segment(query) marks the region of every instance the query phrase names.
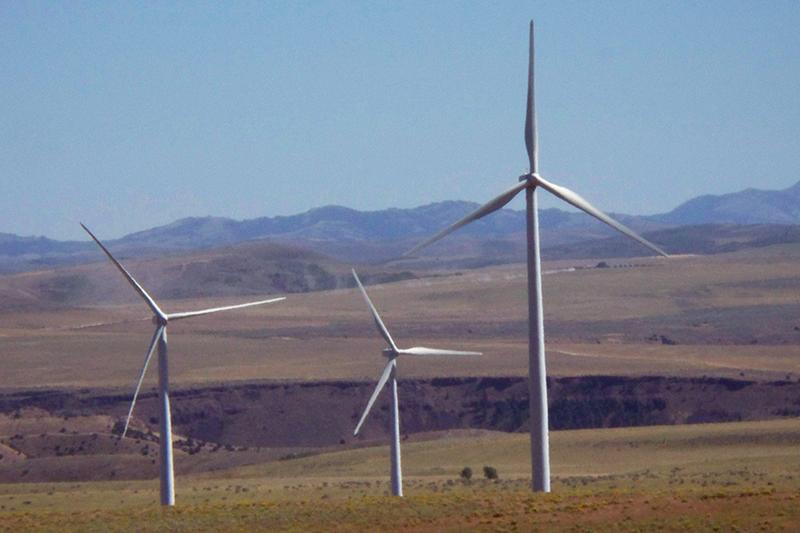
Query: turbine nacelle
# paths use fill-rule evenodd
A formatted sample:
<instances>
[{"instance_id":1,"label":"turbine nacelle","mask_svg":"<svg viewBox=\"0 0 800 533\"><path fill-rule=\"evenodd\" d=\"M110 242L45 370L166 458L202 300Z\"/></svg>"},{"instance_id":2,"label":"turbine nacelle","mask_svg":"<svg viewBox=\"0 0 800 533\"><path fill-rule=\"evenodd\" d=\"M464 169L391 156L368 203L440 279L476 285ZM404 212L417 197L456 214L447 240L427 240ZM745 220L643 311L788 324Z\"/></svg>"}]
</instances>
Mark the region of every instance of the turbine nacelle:
<instances>
[{"instance_id":1,"label":"turbine nacelle","mask_svg":"<svg viewBox=\"0 0 800 533\"><path fill-rule=\"evenodd\" d=\"M460 228L474 221L484 217L502 208L506 205L523 190L541 188L560 199L590 215L650 249L663 256L668 257L667 253L659 247L645 239L629 228L616 221L595 207L577 193L569 189L546 180L537 172L532 172L519 177L518 183L433 236L404 253L402 257L408 257L439 240Z\"/></svg>"},{"instance_id":2,"label":"turbine nacelle","mask_svg":"<svg viewBox=\"0 0 800 533\"><path fill-rule=\"evenodd\" d=\"M531 172L526 174L521 175L518 179L519 182L528 182L529 185L534 187L538 184L541 177L537 172Z\"/></svg>"},{"instance_id":3,"label":"turbine nacelle","mask_svg":"<svg viewBox=\"0 0 800 533\"><path fill-rule=\"evenodd\" d=\"M151 320L152 324L156 326L167 326L168 322L168 317L164 317L156 315L154 315Z\"/></svg>"},{"instance_id":4,"label":"turbine nacelle","mask_svg":"<svg viewBox=\"0 0 800 533\"><path fill-rule=\"evenodd\" d=\"M399 355L397 351L392 348L389 347L382 350L381 353L382 356L388 359L392 359L397 357Z\"/></svg>"}]
</instances>

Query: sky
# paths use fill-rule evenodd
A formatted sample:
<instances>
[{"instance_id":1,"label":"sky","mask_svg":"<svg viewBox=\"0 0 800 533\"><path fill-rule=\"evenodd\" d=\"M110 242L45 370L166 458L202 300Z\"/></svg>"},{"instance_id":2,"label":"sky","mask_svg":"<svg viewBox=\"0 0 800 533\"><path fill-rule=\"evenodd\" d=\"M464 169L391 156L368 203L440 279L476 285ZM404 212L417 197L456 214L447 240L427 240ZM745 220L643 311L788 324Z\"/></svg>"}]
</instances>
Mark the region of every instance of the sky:
<instances>
[{"instance_id":1,"label":"sky","mask_svg":"<svg viewBox=\"0 0 800 533\"><path fill-rule=\"evenodd\" d=\"M537 91L541 175L577 191L603 210L635 214L662 213L699 194L723 194L747 188L781 189L800 181L800 5L793 1L618 1L610 2L409 2L1 2L0 12L0 232L84 240L78 221L86 222L102 238L113 238L189 216L221 216L239 219L292 214L331 203L363 210L416 206L443 200L486 201L515 183L528 166L523 135L526 86L528 21L536 19ZM563 206L543 193L542 207Z\"/></svg>"}]
</instances>

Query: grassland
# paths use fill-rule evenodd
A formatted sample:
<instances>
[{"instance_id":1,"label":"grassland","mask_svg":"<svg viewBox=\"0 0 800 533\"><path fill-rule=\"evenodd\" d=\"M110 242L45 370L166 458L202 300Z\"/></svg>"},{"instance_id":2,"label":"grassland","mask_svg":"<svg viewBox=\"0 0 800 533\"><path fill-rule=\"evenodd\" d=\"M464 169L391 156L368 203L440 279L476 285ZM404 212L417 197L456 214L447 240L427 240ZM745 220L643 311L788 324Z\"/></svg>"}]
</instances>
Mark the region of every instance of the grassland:
<instances>
[{"instance_id":1,"label":"grassland","mask_svg":"<svg viewBox=\"0 0 800 533\"><path fill-rule=\"evenodd\" d=\"M0 527L6 530L33 529L77 531L168 529L182 531L215 530L459 530L467 527L490 530L623 530L700 528L710 530L790 530L800 517L800 419L767 422L553 432L554 493L534 496L527 491L529 463L526 435L487 432L443 435L403 444L407 498L400 502L387 496L388 450L384 447L363 448L178 478L178 507L173 510L157 509L157 481L0 485ZM483 465L496 467L500 481L480 480ZM469 484L457 476L463 466L471 466L476 476Z\"/></svg>"}]
</instances>

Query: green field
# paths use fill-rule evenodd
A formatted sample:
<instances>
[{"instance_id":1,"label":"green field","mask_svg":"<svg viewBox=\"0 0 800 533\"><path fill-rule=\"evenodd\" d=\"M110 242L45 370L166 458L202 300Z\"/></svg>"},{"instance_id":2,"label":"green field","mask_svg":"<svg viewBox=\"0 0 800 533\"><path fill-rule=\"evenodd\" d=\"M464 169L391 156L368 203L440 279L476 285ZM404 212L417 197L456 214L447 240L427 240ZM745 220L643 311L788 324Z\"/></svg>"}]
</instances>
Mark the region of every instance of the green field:
<instances>
[{"instance_id":1,"label":"green field","mask_svg":"<svg viewBox=\"0 0 800 533\"><path fill-rule=\"evenodd\" d=\"M553 432L552 439L554 485L551 495L533 495L527 490L529 465L527 435L468 431L433 436L403 443L406 498L400 501L388 496L388 447L374 447L329 453L177 478L177 508L163 511L157 504L157 480L134 482L10 484L0 486L0 527L6 530L35 529L68 530L227 530L456 530L466 527L496 530L681 529L696 527L712 530L790 529L800 518L800 419L762 422ZM496 467L500 480L483 480L482 466ZM458 477L464 466L471 466L475 476L469 484Z\"/></svg>"}]
</instances>

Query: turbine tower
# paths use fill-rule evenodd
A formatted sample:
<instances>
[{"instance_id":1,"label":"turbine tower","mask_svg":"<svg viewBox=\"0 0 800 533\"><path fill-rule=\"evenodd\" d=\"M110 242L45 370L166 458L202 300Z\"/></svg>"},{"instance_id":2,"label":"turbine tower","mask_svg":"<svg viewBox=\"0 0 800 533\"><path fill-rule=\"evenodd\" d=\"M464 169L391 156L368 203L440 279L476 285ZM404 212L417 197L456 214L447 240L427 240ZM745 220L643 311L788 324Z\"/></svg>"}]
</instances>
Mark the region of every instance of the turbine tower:
<instances>
[{"instance_id":1,"label":"turbine tower","mask_svg":"<svg viewBox=\"0 0 800 533\"><path fill-rule=\"evenodd\" d=\"M371 312L377 329L388 345L382 352L388 361L369 400L365 409L354 431L354 436L358 435L359 431L378 395L387 383L391 381L392 400L391 417L392 438L391 445L391 484L393 496L403 497L400 446L399 413L396 376L397 358L401 355L424 356L455 355L481 355L481 352L458 351L421 347L413 347L405 349L398 348L364 288L356 272L351 270L356 282Z\"/></svg>"},{"instance_id":2,"label":"turbine tower","mask_svg":"<svg viewBox=\"0 0 800 533\"><path fill-rule=\"evenodd\" d=\"M529 389L532 474L532 490L550 492L550 481L548 412L542 298L541 268L537 198L537 189L542 188L564 201L580 209L661 255L667 257L663 250L603 213L575 192L544 179L538 172L538 152L534 82L534 23L530 21L527 105L525 124L525 141L530 167L529 173L519 177L519 183L402 255L408 256L437 241L454 231L503 207L524 189L526 199L529 330Z\"/></svg>"},{"instance_id":3,"label":"turbine tower","mask_svg":"<svg viewBox=\"0 0 800 533\"><path fill-rule=\"evenodd\" d=\"M137 382L121 438L125 437L148 365L156 347L158 344L158 359L159 379L158 384L160 416L160 496L162 505L171 506L175 504L172 434L169 392L169 382L167 348L167 322L224 311L265 304L285 300L283 297L229 306L168 314L161 310L154 300L86 226L81 223L82 227L98 245L134 289L142 298L154 314L152 321L156 328L146 354L145 360Z\"/></svg>"}]
</instances>

